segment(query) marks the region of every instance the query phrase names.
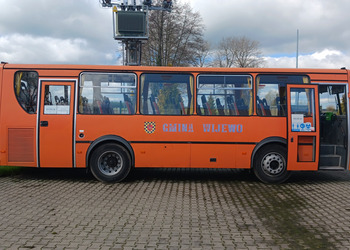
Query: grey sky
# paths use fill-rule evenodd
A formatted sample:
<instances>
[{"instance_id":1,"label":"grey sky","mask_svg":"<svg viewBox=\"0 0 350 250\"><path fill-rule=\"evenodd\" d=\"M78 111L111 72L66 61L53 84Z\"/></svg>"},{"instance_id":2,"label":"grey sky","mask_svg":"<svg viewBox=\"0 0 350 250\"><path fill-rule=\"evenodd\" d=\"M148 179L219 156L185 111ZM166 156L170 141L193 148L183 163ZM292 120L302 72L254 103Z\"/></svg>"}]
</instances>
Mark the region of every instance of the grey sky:
<instances>
[{"instance_id":1,"label":"grey sky","mask_svg":"<svg viewBox=\"0 0 350 250\"><path fill-rule=\"evenodd\" d=\"M200 13L206 26L205 37L213 46L224 37L235 36L244 36L260 42L260 46L267 61L267 67L295 67L296 37L296 30L300 31L299 67L328 68L339 68L343 66L350 67L350 48L348 44L350 39L350 30L347 26L350 20L348 13L350 6L350 0L222 0L215 1L203 0L181 0L188 2L194 10ZM117 53L118 43L112 38L112 11L101 7L98 0L20 0L14 1L0 0L0 60L15 63L62 63L85 64L115 64L117 60Z\"/></svg>"},{"instance_id":2,"label":"grey sky","mask_svg":"<svg viewBox=\"0 0 350 250\"><path fill-rule=\"evenodd\" d=\"M333 67L350 66L350 61L349 57L350 51L349 41L350 37L350 29L346 26L350 21L350 15L347 14L350 9L350 1L346 0L232 0L221 0L217 1L199 0L187 0L196 11L200 12L206 26L206 38L214 43L219 41L223 36L245 36L254 40L259 41L264 55L268 57L270 65L277 67L295 66L296 42L297 29L299 29L300 38L299 43L299 63L301 67Z\"/></svg>"}]
</instances>

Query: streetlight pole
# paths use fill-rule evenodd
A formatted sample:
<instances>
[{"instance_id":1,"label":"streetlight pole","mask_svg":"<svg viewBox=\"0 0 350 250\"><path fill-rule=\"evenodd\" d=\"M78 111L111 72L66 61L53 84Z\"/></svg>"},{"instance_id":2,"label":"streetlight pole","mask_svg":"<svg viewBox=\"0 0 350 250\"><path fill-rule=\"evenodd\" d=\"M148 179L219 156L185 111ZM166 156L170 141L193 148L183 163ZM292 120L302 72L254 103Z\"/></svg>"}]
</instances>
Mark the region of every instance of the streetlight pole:
<instances>
[{"instance_id":1,"label":"streetlight pole","mask_svg":"<svg viewBox=\"0 0 350 250\"><path fill-rule=\"evenodd\" d=\"M299 29L297 29L297 41L296 56L296 68L298 68L298 64L299 50Z\"/></svg>"}]
</instances>

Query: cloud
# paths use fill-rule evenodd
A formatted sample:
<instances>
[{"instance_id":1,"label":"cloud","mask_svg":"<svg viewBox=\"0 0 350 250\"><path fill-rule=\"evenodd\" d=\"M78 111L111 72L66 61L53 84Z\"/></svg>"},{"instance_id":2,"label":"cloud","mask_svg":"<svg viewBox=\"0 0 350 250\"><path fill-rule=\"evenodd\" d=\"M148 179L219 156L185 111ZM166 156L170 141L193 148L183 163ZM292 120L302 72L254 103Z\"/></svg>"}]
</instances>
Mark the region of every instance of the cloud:
<instances>
[{"instance_id":1,"label":"cloud","mask_svg":"<svg viewBox=\"0 0 350 250\"><path fill-rule=\"evenodd\" d=\"M14 34L0 37L0 60L12 63L64 63L81 64L95 62L95 64L111 64L113 60L113 54L99 51L92 47L87 40L78 38L68 39L64 39L48 37L37 37L30 35Z\"/></svg>"},{"instance_id":2,"label":"cloud","mask_svg":"<svg viewBox=\"0 0 350 250\"><path fill-rule=\"evenodd\" d=\"M331 68L338 69L345 66L350 65L350 56L341 52L342 51L329 49L323 49L325 50L315 52L311 54L305 55L300 55L298 63L299 68ZM266 66L272 68L296 68L296 57L281 56L279 57L265 57L266 62Z\"/></svg>"},{"instance_id":3,"label":"cloud","mask_svg":"<svg viewBox=\"0 0 350 250\"><path fill-rule=\"evenodd\" d=\"M99 4L99 0L81 0L77 1L65 0L56 1L38 0L20 0L14 1L0 0L0 60L12 63L62 63L85 64L116 64L116 51L118 47L112 36L112 20L111 9L103 9Z\"/></svg>"},{"instance_id":4,"label":"cloud","mask_svg":"<svg viewBox=\"0 0 350 250\"><path fill-rule=\"evenodd\" d=\"M350 7L350 1L346 0L315 0L311 1L299 0L266 0L262 1L250 0L224 0L220 1L198 0L182 0L190 3L193 9L200 12L206 26L205 37L215 46L223 37L238 36L245 36L248 38L259 42L264 53L268 57L273 57L270 55L283 55L295 53L296 45L296 33L298 28L300 32L300 54L307 55L326 50L338 51L343 54L338 56L341 64L348 63L347 55L350 55L350 49L348 42L350 39L350 30L346 28L346 24L350 22L350 15L347 14ZM320 62L316 64L312 63L315 59L309 56L301 57L301 65L322 66L326 65L339 66L335 61L329 62L323 62L323 61L335 58L336 54L315 62ZM293 59L283 56L276 61L290 66ZM293 64L295 68L295 58Z\"/></svg>"},{"instance_id":5,"label":"cloud","mask_svg":"<svg viewBox=\"0 0 350 250\"><path fill-rule=\"evenodd\" d=\"M65 0L56 1L38 0L18 0L14 1L0 0L0 34L4 35L13 33L26 34L31 34L37 36L44 36L66 38L86 37L95 40L103 39L107 37L111 38L112 26L111 10L100 8L98 0L81 0L77 1Z\"/></svg>"}]
</instances>

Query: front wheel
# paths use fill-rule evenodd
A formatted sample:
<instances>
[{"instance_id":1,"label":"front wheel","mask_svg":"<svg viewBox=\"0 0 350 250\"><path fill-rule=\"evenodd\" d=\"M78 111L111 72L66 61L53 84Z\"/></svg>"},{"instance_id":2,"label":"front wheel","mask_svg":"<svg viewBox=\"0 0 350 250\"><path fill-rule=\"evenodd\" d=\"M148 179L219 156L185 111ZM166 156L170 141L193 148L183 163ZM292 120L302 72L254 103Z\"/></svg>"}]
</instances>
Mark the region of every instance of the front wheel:
<instances>
[{"instance_id":1,"label":"front wheel","mask_svg":"<svg viewBox=\"0 0 350 250\"><path fill-rule=\"evenodd\" d=\"M131 167L131 163L129 153L122 147L116 144L108 143L110 144L105 144L99 147L95 150L93 152L90 159L90 165L91 171L95 178L101 181L106 182L119 182L126 178L130 171Z\"/></svg>"},{"instance_id":2,"label":"front wheel","mask_svg":"<svg viewBox=\"0 0 350 250\"><path fill-rule=\"evenodd\" d=\"M278 145L270 145L272 146L267 146L260 150L257 155L254 162L254 172L258 179L265 183L281 183L285 181L290 177L290 173L287 169L286 158L287 160L286 154L287 156L285 147Z\"/></svg>"}]
</instances>

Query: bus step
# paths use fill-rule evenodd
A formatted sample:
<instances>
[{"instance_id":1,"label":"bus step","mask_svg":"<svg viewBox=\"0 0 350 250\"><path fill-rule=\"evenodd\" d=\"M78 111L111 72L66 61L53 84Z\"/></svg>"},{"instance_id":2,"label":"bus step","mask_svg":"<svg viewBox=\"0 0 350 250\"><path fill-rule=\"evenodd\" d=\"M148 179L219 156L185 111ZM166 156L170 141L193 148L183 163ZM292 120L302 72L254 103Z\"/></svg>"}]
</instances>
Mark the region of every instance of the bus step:
<instances>
[{"instance_id":1,"label":"bus step","mask_svg":"<svg viewBox=\"0 0 350 250\"><path fill-rule=\"evenodd\" d=\"M321 167L325 166L326 167L330 166L335 167L340 167L341 165L341 156L339 155L320 155L320 159L319 166Z\"/></svg>"},{"instance_id":2,"label":"bus step","mask_svg":"<svg viewBox=\"0 0 350 250\"><path fill-rule=\"evenodd\" d=\"M332 155L336 154L336 151L337 145L321 145L320 148L320 155Z\"/></svg>"}]
</instances>

